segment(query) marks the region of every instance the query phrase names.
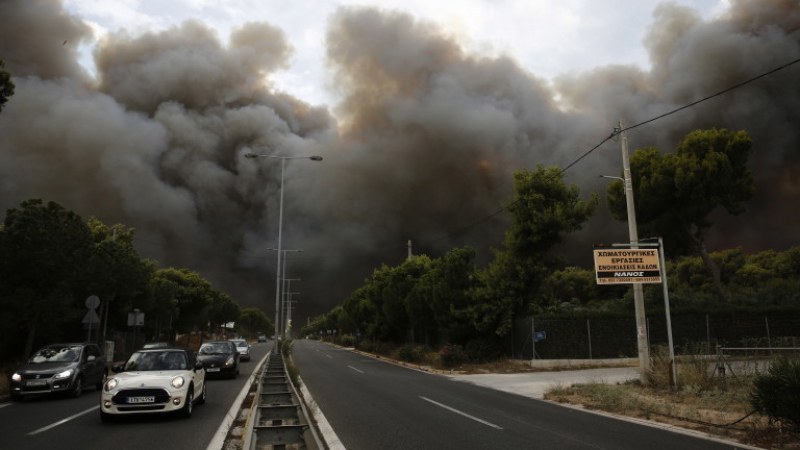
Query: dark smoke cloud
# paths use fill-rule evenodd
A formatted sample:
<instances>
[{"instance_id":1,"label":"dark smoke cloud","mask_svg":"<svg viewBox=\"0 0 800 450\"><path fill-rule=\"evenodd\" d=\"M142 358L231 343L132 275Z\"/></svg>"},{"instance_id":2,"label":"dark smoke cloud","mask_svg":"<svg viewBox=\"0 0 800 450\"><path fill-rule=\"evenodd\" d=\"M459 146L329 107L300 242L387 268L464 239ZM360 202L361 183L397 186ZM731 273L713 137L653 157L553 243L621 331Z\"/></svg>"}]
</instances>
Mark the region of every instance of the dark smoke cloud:
<instances>
[{"instance_id":1,"label":"dark smoke cloud","mask_svg":"<svg viewBox=\"0 0 800 450\"><path fill-rule=\"evenodd\" d=\"M499 245L508 219L502 214L464 232L466 226L496 210L513 196L512 172L539 164L564 166L609 135L619 118L632 125L800 57L800 13L796 1L738 1L720 18L706 22L690 9L669 4L657 8L645 43L653 68L611 66L558 78L551 86L507 57L488 58L470 54L435 26L400 13L366 8L342 8L330 19L327 37L329 69L343 102L336 106L336 119L326 110L274 90L266 81L271 73L286 68L292 49L283 32L266 23L242 24L226 45L204 24L190 21L161 32L134 35L119 31L104 38L95 51L97 81L90 80L78 64L73 45L91 33L80 20L65 13L57 0L12 1L0 3L0 53L18 89L0 116L0 208L7 209L30 197L50 198L82 214L136 227L140 252L168 264L195 268L245 305L260 305L271 311L274 302L275 254L266 248L276 246L281 165L276 159L243 159L244 152L324 156L324 162L286 160L283 247L305 251L290 254L289 275L302 278L299 317L318 314L338 303L379 263L396 264L406 256L405 242L411 238L416 251L437 255L456 245L473 245L487 261L490 247ZM793 67L726 95L630 132L632 147L656 146L669 151L689 131L707 126L749 130L755 142L752 163L760 191L744 216L733 218L721 216L713 240L718 247L741 245L753 250L797 244L798 209L786 207L800 201L799 68ZM620 173L618 143L608 143L566 173L587 192L606 188L597 175ZM626 227L601 212L566 250L588 255L587 244L625 239Z\"/></svg>"}]
</instances>

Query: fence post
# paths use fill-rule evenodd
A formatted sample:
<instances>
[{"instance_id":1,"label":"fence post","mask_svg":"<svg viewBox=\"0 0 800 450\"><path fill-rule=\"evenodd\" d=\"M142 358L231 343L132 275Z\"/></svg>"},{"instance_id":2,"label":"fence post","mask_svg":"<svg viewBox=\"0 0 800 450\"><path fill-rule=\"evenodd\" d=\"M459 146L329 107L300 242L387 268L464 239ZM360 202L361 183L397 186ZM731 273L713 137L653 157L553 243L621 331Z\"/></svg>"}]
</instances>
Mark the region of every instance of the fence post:
<instances>
[{"instance_id":1,"label":"fence post","mask_svg":"<svg viewBox=\"0 0 800 450\"><path fill-rule=\"evenodd\" d=\"M587 318L586 322L587 324L588 341L589 357L590 360L593 359L592 354L592 342L590 324L590 319Z\"/></svg>"},{"instance_id":2,"label":"fence post","mask_svg":"<svg viewBox=\"0 0 800 450\"><path fill-rule=\"evenodd\" d=\"M770 354L771 356L772 352L770 330L769 326L768 317L764 317L765 322L767 338L767 342Z\"/></svg>"},{"instance_id":3,"label":"fence post","mask_svg":"<svg viewBox=\"0 0 800 450\"><path fill-rule=\"evenodd\" d=\"M531 316L531 329L532 349L532 361L536 359L535 344L536 337L535 336L534 316L532 314Z\"/></svg>"}]
</instances>

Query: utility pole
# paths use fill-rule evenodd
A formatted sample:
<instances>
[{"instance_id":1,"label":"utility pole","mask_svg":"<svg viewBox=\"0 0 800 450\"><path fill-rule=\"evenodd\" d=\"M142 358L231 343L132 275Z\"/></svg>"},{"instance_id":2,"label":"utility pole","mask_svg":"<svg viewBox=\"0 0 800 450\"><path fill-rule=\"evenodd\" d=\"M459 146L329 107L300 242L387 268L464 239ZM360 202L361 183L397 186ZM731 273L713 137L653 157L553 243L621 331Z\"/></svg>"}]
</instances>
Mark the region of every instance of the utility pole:
<instances>
[{"instance_id":1,"label":"utility pole","mask_svg":"<svg viewBox=\"0 0 800 450\"><path fill-rule=\"evenodd\" d=\"M627 218L631 248L638 248L638 235L633 191L629 158L627 137L622 121L620 120L617 132L620 137L622 155L623 171L623 177L627 210ZM643 295L643 287L641 283L634 283L633 288L635 315L637 331L637 345L638 349L639 365L641 372L641 376L643 379L650 368L649 344L647 337L647 329Z\"/></svg>"},{"instance_id":2,"label":"utility pole","mask_svg":"<svg viewBox=\"0 0 800 450\"><path fill-rule=\"evenodd\" d=\"M407 243L407 252L408 250L407 256L407 260L410 260L412 256L412 241L409 239Z\"/></svg>"}]
</instances>

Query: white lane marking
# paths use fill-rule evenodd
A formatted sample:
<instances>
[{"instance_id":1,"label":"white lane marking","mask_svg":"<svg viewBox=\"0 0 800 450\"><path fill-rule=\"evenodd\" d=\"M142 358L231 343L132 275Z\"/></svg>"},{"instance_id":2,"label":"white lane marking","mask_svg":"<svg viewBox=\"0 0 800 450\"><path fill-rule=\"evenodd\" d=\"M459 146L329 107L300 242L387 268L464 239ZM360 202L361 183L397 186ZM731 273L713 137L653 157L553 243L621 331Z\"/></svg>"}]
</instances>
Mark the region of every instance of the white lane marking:
<instances>
[{"instance_id":1,"label":"white lane marking","mask_svg":"<svg viewBox=\"0 0 800 450\"><path fill-rule=\"evenodd\" d=\"M76 418L91 412L100 408L100 404L96 406L91 408L71 416L59 421L47 426L28 433L28 435L35 435L48 430L56 427Z\"/></svg>"},{"instance_id":2,"label":"white lane marking","mask_svg":"<svg viewBox=\"0 0 800 450\"><path fill-rule=\"evenodd\" d=\"M11 403L3 403L5 404L0 404L0 409L11 405Z\"/></svg>"},{"instance_id":3,"label":"white lane marking","mask_svg":"<svg viewBox=\"0 0 800 450\"><path fill-rule=\"evenodd\" d=\"M348 365L347 367L355 371L364 374L362 373L366 373L365 372L356 368L352 366Z\"/></svg>"},{"instance_id":4,"label":"white lane marking","mask_svg":"<svg viewBox=\"0 0 800 450\"><path fill-rule=\"evenodd\" d=\"M420 398L426 401L445 409L468 418L483 424L502 431L503 428L499 426L466 413L446 405L435 401L420 395Z\"/></svg>"},{"instance_id":5,"label":"white lane marking","mask_svg":"<svg viewBox=\"0 0 800 450\"><path fill-rule=\"evenodd\" d=\"M330 359L334 359L333 358L331 355L327 354L324 355Z\"/></svg>"}]
</instances>

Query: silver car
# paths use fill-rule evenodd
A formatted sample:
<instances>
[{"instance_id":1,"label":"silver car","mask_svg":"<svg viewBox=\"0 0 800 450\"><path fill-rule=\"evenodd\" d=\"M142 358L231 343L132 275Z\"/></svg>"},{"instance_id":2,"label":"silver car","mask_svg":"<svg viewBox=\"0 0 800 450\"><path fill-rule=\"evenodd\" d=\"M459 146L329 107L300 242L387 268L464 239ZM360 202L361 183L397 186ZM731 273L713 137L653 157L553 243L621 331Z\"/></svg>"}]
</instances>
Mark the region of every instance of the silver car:
<instances>
[{"instance_id":1,"label":"silver car","mask_svg":"<svg viewBox=\"0 0 800 450\"><path fill-rule=\"evenodd\" d=\"M244 339L230 339L235 344L240 356L240 361L250 361L250 344Z\"/></svg>"},{"instance_id":2,"label":"silver car","mask_svg":"<svg viewBox=\"0 0 800 450\"><path fill-rule=\"evenodd\" d=\"M35 353L26 364L12 375L10 385L10 394L12 399L19 400L31 396L54 393L61 393L76 397L82 396L84 386L94 386L99 390L102 386L108 372L106 366L106 359L97 345L84 343L66 343L48 345Z\"/></svg>"}]
</instances>

